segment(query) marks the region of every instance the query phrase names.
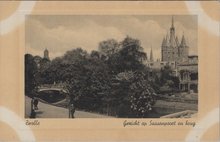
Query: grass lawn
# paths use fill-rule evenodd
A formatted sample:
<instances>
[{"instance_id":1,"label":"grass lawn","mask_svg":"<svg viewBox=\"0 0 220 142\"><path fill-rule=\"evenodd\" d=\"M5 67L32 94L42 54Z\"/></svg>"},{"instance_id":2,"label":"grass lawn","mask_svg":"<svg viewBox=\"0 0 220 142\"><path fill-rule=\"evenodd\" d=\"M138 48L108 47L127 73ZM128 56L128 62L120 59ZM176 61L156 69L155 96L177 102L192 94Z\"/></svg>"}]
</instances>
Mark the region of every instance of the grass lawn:
<instances>
[{"instance_id":1,"label":"grass lawn","mask_svg":"<svg viewBox=\"0 0 220 142\"><path fill-rule=\"evenodd\" d=\"M166 108L181 110L198 110L198 105L196 104L191 103L177 102L173 102L161 100L157 100L155 105L153 106L155 107Z\"/></svg>"}]
</instances>

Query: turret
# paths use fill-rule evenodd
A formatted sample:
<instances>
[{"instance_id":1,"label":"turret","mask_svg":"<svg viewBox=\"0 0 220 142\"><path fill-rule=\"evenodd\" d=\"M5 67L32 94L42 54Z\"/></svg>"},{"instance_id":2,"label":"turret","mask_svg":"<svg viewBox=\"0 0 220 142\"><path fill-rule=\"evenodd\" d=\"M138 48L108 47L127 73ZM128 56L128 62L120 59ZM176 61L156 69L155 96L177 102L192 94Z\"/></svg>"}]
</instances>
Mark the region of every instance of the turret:
<instances>
[{"instance_id":1,"label":"turret","mask_svg":"<svg viewBox=\"0 0 220 142\"><path fill-rule=\"evenodd\" d=\"M165 37L164 36L162 43L162 47L166 47L167 45L167 41Z\"/></svg>"},{"instance_id":2,"label":"turret","mask_svg":"<svg viewBox=\"0 0 220 142\"><path fill-rule=\"evenodd\" d=\"M170 39L169 43L170 41L170 46L173 47L173 48L178 46L176 42L175 35L175 33L174 20L172 15L172 22L170 30Z\"/></svg>"},{"instance_id":3,"label":"turret","mask_svg":"<svg viewBox=\"0 0 220 142\"><path fill-rule=\"evenodd\" d=\"M186 46L186 41L184 35L182 37L181 43L181 47L186 47L187 45Z\"/></svg>"},{"instance_id":4,"label":"turret","mask_svg":"<svg viewBox=\"0 0 220 142\"><path fill-rule=\"evenodd\" d=\"M46 48L44 51L44 58L49 60L49 52Z\"/></svg>"},{"instance_id":5,"label":"turret","mask_svg":"<svg viewBox=\"0 0 220 142\"><path fill-rule=\"evenodd\" d=\"M162 42L161 49L161 53L162 61L167 60L165 59L166 57L166 52L168 45L167 41L167 37L168 36L164 37Z\"/></svg>"},{"instance_id":6,"label":"turret","mask_svg":"<svg viewBox=\"0 0 220 142\"><path fill-rule=\"evenodd\" d=\"M179 43L177 35L175 40L177 45L178 47L179 45Z\"/></svg>"},{"instance_id":7,"label":"turret","mask_svg":"<svg viewBox=\"0 0 220 142\"><path fill-rule=\"evenodd\" d=\"M170 32L175 32L174 21L174 20L172 15L172 20L171 25Z\"/></svg>"},{"instance_id":8,"label":"turret","mask_svg":"<svg viewBox=\"0 0 220 142\"><path fill-rule=\"evenodd\" d=\"M182 61L184 61L188 59L189 52L189 48L186 43L186 41L184 36L183 34L179 48L179 56Z\"/></svg>"},{"instance_id":9,"label":"turret","mask_svg":"<svg viewBox=\"0 0 220 142\"><path fill-rule=\"evenodd\" d=\"M153 57L153 53L152 48L151 46L150 58L150 61L153 62L154 61Z\"/></svg>"}]
</instances>

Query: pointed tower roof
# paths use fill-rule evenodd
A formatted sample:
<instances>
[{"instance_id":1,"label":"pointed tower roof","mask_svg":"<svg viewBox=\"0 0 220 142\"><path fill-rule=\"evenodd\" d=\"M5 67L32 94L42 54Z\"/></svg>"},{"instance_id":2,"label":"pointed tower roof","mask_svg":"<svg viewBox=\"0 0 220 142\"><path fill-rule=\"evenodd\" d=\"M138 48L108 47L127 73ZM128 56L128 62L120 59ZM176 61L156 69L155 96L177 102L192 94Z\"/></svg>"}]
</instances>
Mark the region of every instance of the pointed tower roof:
<instances>
[{"instance_id":1,"label":"pointed tower roof","mask_svg":"<svg viewBox=\"0 0 220 142\"><path fill-rule=\"evenodd\" d=\"M153 61L153 55L152 46L151 46L150 59L150 61Z\"/></svg>"},{"instance_id":2,"label":"pointed tower roof","mask_svg":"<svg viewBox=\"0 0 220 142\"><path fill-rule=\"evenodd\" d=\"M175 31L174 22L174 17L172 15L171 24L170 30L171 30Z\"/></svg>"},{"instance_id":3,"label":"pointed tower roof","mask_svg":"<svg viewBox=\"0 0 220 142\"><path fill-rule=\"evenodd\" d=\"M176 40L175 36L176 38L175 33L174 20L173 15L172 17L171 23L170 34L170 39L169 40L170 46L174 48L178 46L177 42L176 44Z\"/></svg>"},{"instance_id":4,"label":"pointed tower roof","mask_svg":"<svg viewBox=\"0 0 220 142\"><path fill-rule=\"evenodd\" d=\"M172 15L172 22L171 27L174 28L174 20Z\"/></svg>"},{"instance_id":5,"label":"pointed tower roof","mask_svg":"<svg viewBox=\"0 0 220 142\"><path fill-rule=\"evenodd\" d=\"M183 34L181 42L181 46L188 46L186 45L186 41L184 35L185 34Z\"/></svg>"},{"instance_id":6,"label":"pointed tower roof","mask_svg":"<svg viewBox=\"0 0 220 142\"><path fill-rule=\"evenodd\" d=\"M162 46L167 46L167 41L165 37L164 37L162 42Z\"/></svg>"},{"instance_id":7,"label":"pointed tower roof","mask_svg":"<svg viewBox=\"0 0 220 142\"><path fill-rule=\"evenodd\" d=\"M47 48L45 48L44 53L44 58L49 59L49 50L48 52Z\"/></svg>"},{"instance_id":8,"label":"pointed tower roof","mask_svg":"<svg viewBox=\"0 0 220 142\"><path fill-rule=\"evenodd\" d=\"M179 46L179 41L177 35L176 38L175 38L177 46Z\"/></svg>"},{"instance_id":9,"label":"pointed tower roof","mask_svg":"<svg viewBox=\"0 0 220 142\"><path fill-rule=\"evenodd\" d=\"M165 38L168 42L169 36L169 32L168 31Z\"/></svg>"}]
</instances>

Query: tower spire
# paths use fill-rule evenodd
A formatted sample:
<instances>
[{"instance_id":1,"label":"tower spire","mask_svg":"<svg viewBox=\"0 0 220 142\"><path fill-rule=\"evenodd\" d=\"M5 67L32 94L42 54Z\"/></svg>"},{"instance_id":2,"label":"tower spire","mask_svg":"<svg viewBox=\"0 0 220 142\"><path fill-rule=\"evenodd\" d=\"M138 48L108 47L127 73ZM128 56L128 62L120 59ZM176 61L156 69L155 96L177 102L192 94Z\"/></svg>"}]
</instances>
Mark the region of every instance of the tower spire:
<instances>
[{"instance_id":1,"label":"tower spire","mask_svg":"<svg viewBox=\"0 0 220 142\"><path fill-rule=\"evenodd\" d=\"M170 46L174 48L175 47L176 47L175 37L175 33L174 20L173 15L172 17L172 21L171 19L172 23L171 21L170 34L170 40L169 43L170 41Z\"/></svg>"},{"instance_id":2,"label":"tower spire","mask_svg":"<svg viewBox=\"0 0 220 142\"><path fill-rule=\"evenodd\" d=\"M162 43L162 47L166 46L166 38L164 36Z\"/></svg>"},{"instance_id":3,"label":"tower spire","mask_svg":"<svg viewBox=\"0 0 220 142\"><path fill-rule=\"evenodd\" d=\"M172 26L170 27L174 28L174 19L172 15Z\"/></svg>"},{"instance_id":4,"label":"tower spire","mask_svg":"<svg viewBox=\"0 0 220 142\"><path fill-rule=\"evenodd\" d=\"M151 46L150 59L150 61L153 61L153 55L152 46Z\"/></svg>"},{"instance_id":5,"label":"tower spire","mask_svg":"<svg viewBox=\"0 0 220 142\"><path fill-rule=\"evenodd\" d=\"M44 53L44 58L49 60L49 50L48 52L47 48L45 48Z\"/></svg>"},{"instance_id":6,"label":"tower spire","mask_svg":"<svg viewBox=\"0 0 220 142\"><path fill-rule=\"evenodd\" d=\"M186 41L184 35L185 34L183 34L181 42L181 46L184 47L186 46Z\"/></svg>"}]
</instances>

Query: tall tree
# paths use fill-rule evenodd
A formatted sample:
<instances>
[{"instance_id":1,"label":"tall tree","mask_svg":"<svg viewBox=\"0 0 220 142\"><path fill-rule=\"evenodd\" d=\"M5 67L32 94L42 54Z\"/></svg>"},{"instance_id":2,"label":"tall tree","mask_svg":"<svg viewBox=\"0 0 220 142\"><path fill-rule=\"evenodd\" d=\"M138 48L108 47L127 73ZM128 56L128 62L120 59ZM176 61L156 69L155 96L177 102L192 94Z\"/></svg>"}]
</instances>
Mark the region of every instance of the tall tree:
<instances>
[{"instance_id":1,"label":"tall tree","mask_svg":"<svg viewBox=\"0 0 220 142\"><path fill-rule=\"evenodd\" d=\"M37 71L37 65L34 60L34 57L30 54L25 54L25 95L31 96L34 94L32 94L37 84L36 85L35 75Z\"/></svg>"},{"instance_id":2,"label":"tall tree","mask_svg":"<svg viewBox=\"0 0 220 142\"><path fill-rule=\"evenodd\" d=\"M99 47L98 48L101 53L108 57L109 57L119 51L119 43L114 39L109 39L104 41L103 41L99 43Z\"/></svg>"},{"instance_id":3,"label":"tall tree","mask_svg":"<svg viewBox=\"0 0 220 142\"><path fill-rule=\"evenodd\" d=\"M122 48L119 52L119 60L121 68L122 71L127 70L136 70L140 69L144 67L143 62L144 61L147 59L146 53L143 51L143 47L141 47L141 44L139 40L138 39L134 39L128 36L122 41L121 46L122 44Z\"/></svg>"}]
</instances>

